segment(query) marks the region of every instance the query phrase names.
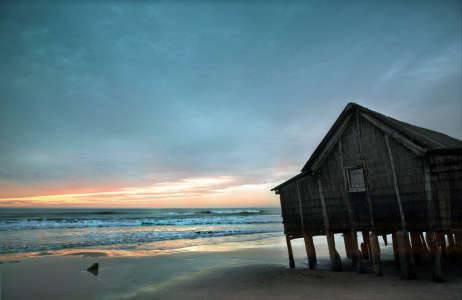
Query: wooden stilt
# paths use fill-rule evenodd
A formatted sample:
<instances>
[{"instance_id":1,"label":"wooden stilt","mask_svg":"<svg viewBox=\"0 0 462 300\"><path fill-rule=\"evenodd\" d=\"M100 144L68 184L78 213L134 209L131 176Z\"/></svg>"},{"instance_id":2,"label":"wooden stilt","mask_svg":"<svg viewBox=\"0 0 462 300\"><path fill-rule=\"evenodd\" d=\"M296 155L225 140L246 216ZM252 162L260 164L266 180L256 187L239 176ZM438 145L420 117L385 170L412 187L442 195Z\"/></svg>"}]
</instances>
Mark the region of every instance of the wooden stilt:
<instances>
[{"instance_id":1,"label":"wooden stilt","mask_svg":"<svg viewBox=\"0 0 462 300\"><path fill-rule=\"evenodd\" d=\"M368 251L369 255L370 258L371 256L371 247L369 237L369 231L362 231L363 240L364 242L367 246Z\"/></svg>"},{"instance_id":2,"label":"wooden stilt","mask_svg":"<svg viewBox=\"0 0 462 300\"><path fill-rule=\"evenodd\" d=\"M337 251L336 250L335 245L334 234L327 230L326 234L328 245L329 253L331 264L331 270L334 271L343 271L343 270L340 257Z\"/></svg>"},{"instance_id":3,"label":"wooden stilt","mask_svg":"<svg viewBox=\"0 0 462 300\"><path fill-rule=\"evenodd\" d=\"M369 255L368 248L366 244L366 243L362 242L364 243L361 243L360 248L361 246L362 258L363 260L367 260L369 259Z\"/></svg>"},{"instance_id":4,"label":"wooden stilt","mask_svg":"<svg viewBox=\"0 0 462 300\"><path fill-rule=\"evenodd\" d=\"M311 255L312 255L311 259L313 263L313 264L317 264L316 250L315 249L314 245L313 238L312 236L308 236L309 240L310 238Z\"/></svg>"},{"instance_id":5,"label":"wooden stilt","mask_svg":"<svg viewBox=\"0 0 462 300\"><path fill-rule=\"evenodd\" d=\"M393 250L395 261L396 266L397 270L400 270L400 261L398 247L398 243L396 233L392 233L392 242Z\"/></svg>"},{"instance_id":6,"label":"wooden stilt","mask_svg":"<svg viewBox=\"0 0 462 300\"><path fill-rule=\"evenodd\" d=\"M365 273L363 261L361 255L361 253L358 248L357 232L354 228L355 224L354 220L352 207L350 202L351 202L350 196L348 196L347 199L349 215L350 229L351 230L350 235L350 254L352 258L352 264L357 267L358 273ZM338 147L340 156L340 166L343 171L342 173L345 184L345 189L347 189L347 177L345 171L343 162L342 145L342 139L340 139L338 143Z\"/></svg>"},{"instance_id":7,"label":"wooden stilt","mask_svg":"<svg viewBox=\"0 0 462 300\"><path fill-rule=\"evenodd\" d=\"M408 232L403 230L404 231L398 231L396 234L398 242L398 247L400 258L400 267L402 278L408 280L412 279L416 279L416 276L414 268L414 264L413 259L411 254L411 250Z\"/></svg>"},{"instance_id":8,"label":"wooden stilt","mask_svg":"<svg viewBox=\"0 0 462 300\"><path fill-rule=\"evenodd\" d=\"M388 235L384 234L382 236L385 246L388 246L388 243L387 236Z\"/></svg>"},{"instance_id":9,"label":"wooden stilt","mask_svg":"<svg viewBox=\"0 0 462 300\"><path fill-rule=\"evenodd\" d=\"M352 256L351 241L351 236L349 232L345 232L343 235L344 239L345 249L347 258L352 258L353 254Z\"/></svg>"},{"instance_id":10,"label":"wooden stilt","mask_svg":"<svg viewBox=\"0 0 462 300\"><path fill-rule=\"evenodd\" d=\"M359 251L358 246L357 234L356 230L352 229L351 234L351 239L353 255L353 263L357 268L357 272L360 274L364 274L366 273L362 255L361 251Z\"/></svg>"},{"instance_id":11,"label":"wooden stilt","mask_svg":"<svg viewBox=\"0 0 462 300\"><path fill-rule=\"evenodd\" d=\"M354 267L357 267L357 259L358 261L357 254L358 250L359 252L357 241L357 236L355 237L352 229L352 231L350 234L351 249L352 259L352 263ZM356 244L353 243L356 241Z\"/></svg>"},{"instance_id":12,"label":"wooden stilt","mask_svg":"<svg viewBox=\"0 0 462 300\"><path fill-rule=\"evenodd\" d=\"M442 258L447 260L449 259L448 257L446 241L445 236L444 234L436 233L438 240L439 245L441 246L441 250Z\"/></svg>"},{"instance_id":13,"label":"wooden stilt","mask_svg":"<svg viewBox=\"0 0 462 300\"><path fill-rule=\"evenodd\" d=\"M428 246L427 246L422 232L421 231L420 236L421 242L423 247L422 249L423 253L429 253L429 251Z\"/></svg>"},{"instance_id":14,"label":"wooden stilt","mask_svg":"<svg viewBox=\"0 0 462 300\"><path fill-rule=\"evenodd\" d=\"M455 244L454 239L452 234L447 234L448 244L447 250L450 263L453 264L457 264L457 258Z\"/></svg>"},{"instance_id":15,"label":"wooden stilt","mask_svg":"<svg viewBox=\"0 0 462 300\"><path fill-rule=\"evenodd\" d=\"M411 246L411 249L415 265L417 266L421 266L422 264L421 257L423 245L422 245L419 232L410 232L412 248Z\"/></svg>"},{"instance_id":16,"label":"wooden stilt","mask_svg":"<svg viewBox=\"0 0 462 300\"><path fill-rule=\"evenodd\" d=\"M455 233L454 235L455 239L455 243L456 255L458 263L459 271L459 275L461 275L462 277L462 233Z\"/></svg>"},{"instance_id":17,"label":"wooden stilt","mask_svg":"<svg viewBox=\"0 0 462 300\"><path fill-rule=\"evenodd\" d=\"M311 236L305 235L304 237L305 247L307 254L309 269L312 270L314 269L314 264L316 264L315 254L313 255L314 248L313 241Z\"/></svg>"},{"instance_id":18,"label":"wooden stilt","mask_svg":"<svg viewBox=\"0 0 462 300\"><path fill-rule=\"evenodd\" d=\"M382 276L382 270L380 256L380 251L377 233L373 231L370 236L372 262L373 264L374 274L377 276Z\"/></svg>"},{"instance_id":19,"label":"wooden stilt","mask_svg":"<svg viewBox=\"0 0 462 300\"><path fill-rule=\"evenodd\" d=\"M288 251L289 257L289 264L290 268L295 268L295 265L293 255L291 244L290 240L289 235L286 234L286 239Z\"/></svg>"},{"instance_id":20,"label":"wooden stilt","mask_svg":"<svg viewBox=\"0 0 462 300\"><path fill-rule=\"evenodd\" d=\"M442 282L441 267L441 256L438 245L438 236L434 233L436 232L427 232L426 236L427 240L427 243L430 249L429 250L431 261L433 276L433 280L436 282Z\"/></svg>"},{"instance_id":21,"label":"wooden stilt","mask_svg":"<svg viewBox=\"0 0 462 300\"><path fill-rule=\"evenodd\" d=\"M326 237L327 239L330 259L331 263L331 270L336 271L343 271L343 270L340 258L335 248L335 244L334 235L330 230L330 226L329 221L326 204L324 197L323 188L321 178L318 178L318 186L320 198L322 206Z\"/></svg>"}]
</instances>

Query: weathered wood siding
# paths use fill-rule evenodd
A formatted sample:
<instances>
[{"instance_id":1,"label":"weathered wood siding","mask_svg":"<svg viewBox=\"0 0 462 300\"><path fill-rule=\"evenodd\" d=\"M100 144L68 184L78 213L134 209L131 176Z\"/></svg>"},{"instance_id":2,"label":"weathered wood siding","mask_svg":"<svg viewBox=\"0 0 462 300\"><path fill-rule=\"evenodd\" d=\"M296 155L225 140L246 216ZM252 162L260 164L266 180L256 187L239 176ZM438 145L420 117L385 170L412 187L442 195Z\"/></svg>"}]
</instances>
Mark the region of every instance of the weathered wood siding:
<instances>
[{"instance_id":1,"label":"weathered wood siding","mask_svg":"<svg viewBox=\"0 0 462 300\"><path fill-rule=\"evenodd\" d=\"M422 158L418 156L393 138L389 138L390 147L393 157L398 184L407 230L424 230L428 228L428 222L429 218L428 213L428 202L425 190L425 185L424 170Z\"/></svg>"},{"instance_id":2,"label":"weathered wood siding","mask_svg":"<svg viewBox=\"0 0 462 300\"><path fill-rule=\"evenodd\" d=\"M436 229L443 230L462 230L462 155L432 155L428 157L432 180L432 193L435 213L435 223Z\"/></svg>"},{"instance_id":3,"label":"weathered wood siding","mask_svg":"<svg viewBox=\"0 0 462 300\"><path fill-rule=\"evenodd\" d=\"M300 208L296 183L297 182L293 182L284 187L280 191L280 197L283 222L286 234L293 235L303 235L300 213Z\"/></svg>"},{"instance_id":4,"label":"weathered wood siding","mask_svg":"<svg viewBox=\"0 0 462 300\"><path fill-rule=\"evenodd\" d=\"M374 224L376 229L387 229L392 228L401 229L401 220L399 207L393 179L393 174L390 159L385 140L384 132L380 130L365 119L360 117L359 121L361 138L361 148L364 159L366 171L365 177L366 177L369 195L371 199L373 210Z\"/></svg>"},{"instance_id":5,"label":"weathered wood siding","mask_svg":"<svg viewBox=\"0 0 462 300\"><path fill-rule=\"evenodd\" d=\"M342 143L342 149L343 167L353 167L362 165L361 156L362 146L360 149L359 134L356 119L353 117L348 126L345 130L341 137ZM353 221L353 226L356 228L371 228L371 220L369 204L367 198L366 192L347 192L344 180L343 182L343 188L347 196L348 201L352 211ZM344 213L347 214L348 210Z\"/></svg>"},{"instance_id":6,"label":"weathered wood siding","mask_svg":"<svg viewBox=\"0 0 462 300\"><path fill-rule=\"evenodd\" d=\"M348 206L347 193L345 189L345 183L343 175L343 169L341 166L341 161L339 149L337 144L334 149L327 158L320 170L320 176L329 222L329 227L334 231L352 227L350 225L349 210Z\"/></svg>"},{"instance_id":7,"label":"weathered wood siding","mask_svg":"<svg viewBox=\"0 0 462 300\"><path fill-rule=\"evenodd\" d=\"M318 235L325 234L325 230L323 214L322 205L320 200L319 189L318 191L317 181L314 180L313 177L309 176L299 181L300 192L302 201L303 216L305 228L307 232L312 235Z\"/></svg>"}]
</instances>

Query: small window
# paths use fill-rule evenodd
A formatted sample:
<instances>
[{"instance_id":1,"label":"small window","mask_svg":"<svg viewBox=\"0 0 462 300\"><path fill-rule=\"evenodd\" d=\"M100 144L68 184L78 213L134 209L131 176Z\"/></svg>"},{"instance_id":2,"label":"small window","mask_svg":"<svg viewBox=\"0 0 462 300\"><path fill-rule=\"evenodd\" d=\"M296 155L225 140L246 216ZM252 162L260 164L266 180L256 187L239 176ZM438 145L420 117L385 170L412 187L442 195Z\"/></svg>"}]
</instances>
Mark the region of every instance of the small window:
<instances>
[{"instance_id":1,"label":"small window","mask_svg":"<svg viewBox=\"0 0 462 300\"><path fill-rule=\"evenodd\" d=\"M347 168L346 170L348 182L348 190L351 192L359 192L366 191L366 189L363 170L362 168Z\"/></svg>"}]
</instances>

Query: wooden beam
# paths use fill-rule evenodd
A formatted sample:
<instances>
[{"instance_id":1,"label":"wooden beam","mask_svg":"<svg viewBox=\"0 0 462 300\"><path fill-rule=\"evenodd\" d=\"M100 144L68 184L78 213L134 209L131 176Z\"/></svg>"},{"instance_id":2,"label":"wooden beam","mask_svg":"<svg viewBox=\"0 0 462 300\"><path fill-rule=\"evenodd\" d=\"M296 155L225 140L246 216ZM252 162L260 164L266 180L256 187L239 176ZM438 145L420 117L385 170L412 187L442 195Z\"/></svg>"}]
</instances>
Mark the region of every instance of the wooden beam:
<instances>
[{"instance_id":1,"label":"wooden beam","mask_svg":"<svg viewBox=\"0 0 462 300\"><path fill-rule=\"evenodd\" d=\"M351 238L354 255L353 258L353 265L357 264L356 265L357 269L357 273L361 274L365 274L366 272L364 263L361 251L360 252L358 248L357 231L353 229L352 228L351 234Z\"/></svg>"},{"instance_id":2,"label":"wooden beam","mask_svg":"<svg viewBox=\"0 0 462 300\"><path fill-rule=\"evenodd\" d=\"M365 260L369 260L370 256L369 255L369 251L366 243L362 242L364 243L361 243L360 248L361 246L362 259Z\"/></svg>"},{"instance_id":3,"label":"wooden beam","mask_svg":"<svg viewBox=\"0 0 462 300\"><path fill-rule=\"evenodd\" d=\"M432 185L431 170L428 162L426 158L422 158L422 162L424 170L425 191L428 204L427 205L427 212L428 216L429 224L430 231L434 231L435 227L435 216L436 214L434 206L432 189Z\"/></svg>"},{"instance_id":4,"label":"wooden beam","mask_svg":"<svg viewBox=\"0 0 462 300\"><path fill-rule=\"evenodd\" d=\"M323 213L325 228L326 236L328 244L329 253L331 265L331 270L336 271L343 271L341 261L339 255L336 250L334 236L329 227L329 222L326 205L324 197L322 183L320 178L318 178L318 186Z\"/></svg>"},{"instance_id":5,"label":"wooden beam","mask_svg":"<svg viewBox=\"0 0 462 300\"><path fill-rule=\"evenodd\" d=\"M372 259L374 274L377 276L383 276L382 271L380 255L380 251L377 232L373 231L370 235L371 250L372 255Z\"/></svg>"},{"instance_id":6,"label":"wooden beam","mask_svg":"<svg viewBox=\"0 0 462 300\"><path fill-rule=\"evenodd\" d=\"M362 150L361 139L360 129L359 120L359 115L360 114L356 113L356 118L357 134L357 138L359 142L359 147L360 157L362 161L364 158Z\"/></svg>"},{"instance_id":7,"label":"wooden beam","mask_svg":"<svg viewBox=\"0 0 462 300\"><path fill-rule=\"evenodd\" d=\"M302 228L303 238L304 236L305 250L306 250L309 269L314 269L314 265L310 261L311 253L311 249L309 245L309 241L307 241L307 234L305 229L303 213L303 209L302 205L301 196L299 185L299 181L298 180L294 182L297 188L299 207L300 217Z\"/></svg>"},{"instance_id":8,"label":"wooden beam","mask_svg":"<svg viewBox=\"0 0 462 300\"><path fill-rule=\"evenodd\" d=\"M288 250L289 258L289 264L290 268L295 268L295 265L293 255L290 239L289 235L286 234L286 241Z\"/></svg>"},{"instance_id":9,"label":"wooden beam","mask_svg":"<svg viewBox=\"0 0 462 300\"><path fill-rule=\"evenodd\" d=\"M348 122L349 122L352 115L352 113L351 113L343 120L339 126L335 131L333 134L332 138L327 141L325 146L317 156L311 165L310 169L313 173L317 171L318 169L322 164L322 163L328 155L332 150L335 144L347 126Z\"/></svg>"},{"instance_id":10,"label":"wooden beam","mask_svg":"<svg viewBox=\"0 0 462 300\"><path fill-rule=\"evenodd\" d=\"M303 237L304 237L305 248L307 255L309 269L312 270L314 269L314 264L316 264L316 256L312 236L310 236L305 227L305 223L304 220L302 203L300 189L299 185L300 181L301 180L297 180L295 183L297 187L298 199L299 201L300 215L302 226Z\"/></svg>"},{"instance_id":11,"label":"wooden beam","mask_svg":"<svg viewBox=\"0 0 462 300\"><path fill-rule=\"evenodd\" d=\"M422 248L423 248L420 237L420 234L421 233L412 231L411 233L410 231L411 241L412 247L411 248L412 256L413 254L414 264L417 266L422 266L422 262L421 258L422 252Z\"/></svg>"},{"instance_id":12,"label":"wooden beam","mask_svg":"<svg viewBox=\"0 0 462 300\"><path fill-rule=\"evenodd\" d=\"M308 235L305 235L304 237L305 247L307 254L309 269L312 270L314 269L314 265L317 263L316 258L316 254L312 236Z\"/></svg>"},{"instance_id":13,"label":"wooden beam","mask_svg":"<svg viewBox=\"0 0 462 300\"><path fill-rule=\"evenodd\" d=\"M369 235L369 231L362 231L363 240L365 244L367 247L370 259L372 257L371 254L372 254L370 240Z\"/></svg>"},{"instance_id":14,"label":"wooden beam","mask_svg":"<svg viewBox=\"0 0 462 300\"><path fill-rule=\"evenodd\" d=\"M347 201L349 214L349 218L351 230L351 242L352 260L353 266L357 266L357 271L360 275L366 273L364 264L361 252L358 248L357 232L355 228L354 219L350 201L348 195L348 184L345 172L343 160L343 150L342 139L340 139L338 143L339 150L340 156L340 165L344 181L345 192L347 193Z\"/></svg>"},{"instance_id":15,"label":"wooden beam","mask_svg":"<svg viewBox=\"0 0 462 300\"><path fill-rule=\"evenodd\" d=\"M395 169L394 164L393 158L390 146L389 145L389 140L388 135L385 134L384 136L391 166L394 183L395 191L399 208L401 220L401 224L403 231L405 228L405 218L402 206L399 189L397 177Z\"/></svg>"},{"instance_id":16,"label":"wooden beam","mask_svg":"<svg viewBox=\"0 0 462 300\"><path fill-rule=\"evenodd\" d=\"M426 253L429 253L429 250L427 245L426 244L425 239L422 232L421 231L420 236L423 248L422 251Z\"/></svg>"},{"instance_id":17,"label":"wooden beam","mask_svg":"<svg viewBox=\"0 0 462 300\"><path fill-rule=\"evenodd\" d=\"M359 119L359 113L356 114L356 119L357 135L359 146L360 157L363 167L364 174L365 178L366 196L369 206L370 219L372 228L375 228L374 217L374 213L372 200L369 192L370 188L369 185L368 174L364 157L362 149L362 143L360 126ZM370 245L371 244L367 243L368 245L369 251L370 253ZM368 236L369 238L369 233Z\"/></svg>"},{"instance_id":18,"label":"wooden beam","mask_svg":"<svg viewBox=\"0 0 462 300\"><path fill-rule=\"evenodd\" d=\"M343 234L345 249L347 258L352 258L352 252L351 237L349 232L344 232Z\"/></svg>"},{"instance_id":19,"label":"wooden beam","mask_svg":"<svg viewBox=\"0 0 462 300\"><path fill-rule=\"evenodd\" d=\"M387 134L391 136L399 142L404 145L419 156L424 156L427 150L419 146L412 142L406 137L400 133L369 115L364 113L360 113L362 117L363 117L371 123L380 129Z\"/></svg>"},{"instance_id":20,"label":"wooden beam","mask_svg":"<svg viewBox=\"0 0 462 300\"><path fill-rule=\"evenodd\" d=\"M396 233L392 233L392 243L394 256L396 267L399 272L400 269L400 260L398 248L398 243Z\"/></svg>"},{"instance_id":21,"label":"wooden beam","mask_svg":"<svg viewBox=\"0 0 462 300\"><path fill-rule=\"evenodd\" d=\"M384 242L385 246L389 246L388 245L387 235L386 234L382 234L382 238Z\"/></svg>"},{"instance_id":22,"label":"wooden beam","mask_svg":"<svg viewBox=\"0 0 462 300\"><path fill-rule=\"evenodd\" d=\"M313 236L309 235L311 236L308 236L309 241L310 239L310 244L312 259L313 264L316 264L317 262L316 252L315 249L313 240Z\"/></svg>"},{"instance_id":23,"label":"wooden beam","mask_svg":"<svg viewBox=\"0 0 462 300\"><path fill-rule=\"evenodd\" d=\"M404 231L398 231L396 234L398 242L398 247L400 258L400 262L401 278L408 280L412 279L416 279L416 275L415 273L413 259L411 255L410 243L409 238L408 232L403 230Z\"/></svg>"},{"instance_id":24,"label":"wooden beam","mask_svg":"<svg viewBox=\"0 0 462 300\"><path fill-rule=\"evenodd\" d=\"M435 232L431 231L426 233L426 235L427 243L430 249L429 249L431 261L433 277L434 282L442 282L441 261L441 254L438 248L438 238Z\"/></svg>"}]
</instances>

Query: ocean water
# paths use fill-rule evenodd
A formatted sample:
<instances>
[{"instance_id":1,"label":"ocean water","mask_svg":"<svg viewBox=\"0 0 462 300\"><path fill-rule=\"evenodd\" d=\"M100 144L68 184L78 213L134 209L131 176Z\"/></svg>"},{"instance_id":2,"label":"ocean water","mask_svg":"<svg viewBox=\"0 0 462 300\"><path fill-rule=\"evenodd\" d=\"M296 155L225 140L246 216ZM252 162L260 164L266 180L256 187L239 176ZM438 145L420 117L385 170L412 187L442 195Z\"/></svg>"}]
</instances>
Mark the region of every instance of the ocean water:
<instances>
[{"instance_id":1,"label":"ocean water","mask_svg":"<svg viewBox=\"0 0 462 300\"><path fill-rule=\"evenodd\" d=\"M283 235L283 228L280 208L183 209L74 209L0 209L0 254L42 252L53 250L74 249L126 250L157 251L177 249L190 246L207 245L228 242L235 242L264 239Z\"/></svg>"}]
</instances>

